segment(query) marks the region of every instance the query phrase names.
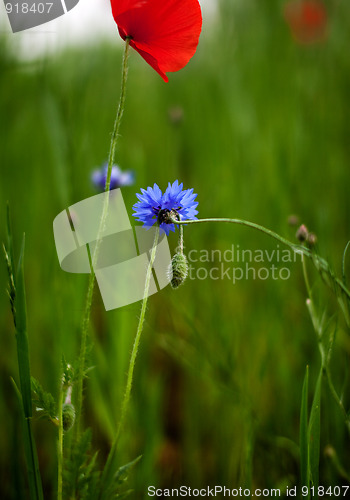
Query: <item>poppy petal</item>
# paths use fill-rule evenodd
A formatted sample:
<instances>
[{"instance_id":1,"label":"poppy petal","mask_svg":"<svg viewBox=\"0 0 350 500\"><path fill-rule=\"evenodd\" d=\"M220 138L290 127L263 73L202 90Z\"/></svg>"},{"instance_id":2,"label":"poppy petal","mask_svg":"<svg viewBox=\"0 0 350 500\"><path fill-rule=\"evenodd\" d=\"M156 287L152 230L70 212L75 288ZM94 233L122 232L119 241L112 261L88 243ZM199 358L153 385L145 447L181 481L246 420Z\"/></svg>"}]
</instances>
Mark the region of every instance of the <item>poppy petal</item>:
<instances>
[{"instance_id":1,"label":"poppy petal","mask_svg":"<svg viewBox=\"0 0 350 500\"><path fill-rule=\"evenodd\" d=\"M202 25L202 18L200 6L198 0L111 0L112 12L122 38L131 37L130 44L160 75L167 82L166 72L178 71L186 65L194 54L197 47Z\"/></svg>"}]
</instances>

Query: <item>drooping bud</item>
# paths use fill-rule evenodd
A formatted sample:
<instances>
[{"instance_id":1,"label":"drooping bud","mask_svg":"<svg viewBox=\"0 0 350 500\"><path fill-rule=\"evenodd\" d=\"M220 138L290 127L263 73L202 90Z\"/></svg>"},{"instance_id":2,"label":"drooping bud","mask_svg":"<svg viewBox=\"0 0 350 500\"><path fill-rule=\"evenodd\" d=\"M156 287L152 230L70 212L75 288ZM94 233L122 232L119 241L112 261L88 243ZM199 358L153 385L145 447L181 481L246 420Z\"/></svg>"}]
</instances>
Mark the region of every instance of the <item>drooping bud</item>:
<instances>
[{"instance_id":1,"label":"drooping bud","mask_svg":"<svg viewBox=\"0 0 350 500\"><path fill-rule=\"evenodd\" d=\"M182 253L177 253L173 256L169 270L171 281L171 285L173 289L178 288L182 284L183 284L187 277L188 273L188 264L186 256Z\"/></svg>"},{"instance_id":2,"label":"drooping bud","mask_svg":"<svg viewBox=\"0 0 350 500\"><path fill-rule=\"evenodd\" d=\"M316 234L312 233L310 233L308 234L307 243L310 248L316 247L315 246L317 242L317 238Z\"/></svg>"},{"instance_id":3,"label":"drooping bud","mask_svg":"<svg viewBox=\"0 0 350 500\"><path fill-rule=\"evenodd\" d=\"M307 228L303 223L298 229L296 233L296 237L300 242L304 242L307 240L309 232Z\"/></svg>"},{"instance_id":4,"label":"drooping bud","mask_svg":"<svg viewBox=\"0 0 350 500\"><path fill-rule=\"evenodd\" d=\"M74 406L70 403L64 403L62 407L62 418L63 430L66 432L70 430L73 426L75 421L75 416L76 414Z\"/></svg>"}]
</instances>

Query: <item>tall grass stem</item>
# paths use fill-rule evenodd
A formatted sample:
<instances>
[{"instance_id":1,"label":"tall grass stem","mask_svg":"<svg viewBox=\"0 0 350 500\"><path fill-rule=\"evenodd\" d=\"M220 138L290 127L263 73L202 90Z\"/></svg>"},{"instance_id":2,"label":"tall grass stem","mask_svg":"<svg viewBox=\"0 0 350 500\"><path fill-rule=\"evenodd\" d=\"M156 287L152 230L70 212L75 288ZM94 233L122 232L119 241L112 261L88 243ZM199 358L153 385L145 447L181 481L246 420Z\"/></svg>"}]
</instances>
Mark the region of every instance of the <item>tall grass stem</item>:
<instances>
[{"instance_id":1,"label":"tall grass stem","mask_svg":"<svg viewBox=\"0 0 350 500\"><path fill-rule=\"evenodd\" d=\"M75 438L78 441L81 431L81 421L83 392L83 384L86 360L87 348L87 339L95 280L95 276L94 271L97 260L100 247L101 239L105 226L107 218L109 205L109 196L105 196L101 218L95 248L92 259L91 270L89 277L88 287L81 330L81 340L77 382L77 396L76 415ZM112 133L108 162L105 188L105 192L109 192L112 170L119 131L125 104L126 88L128 68L129 38L126 39L122 65L122 72L121 91L116 116Z\"/></svg>"},{"instance_id":2,"label":"tall grass stem","mask_svg":"<svg viewBox=\"0 0 350 500\"><path fill-rule=\"evenodd\" d=\"M57 460L58 464L57 466L58 470L57 489L57 500L63 500L63 420L62 416L63 398L63 388L61 383L60 387L58 403L58 441Z\"/></svg>"}]
</instances>

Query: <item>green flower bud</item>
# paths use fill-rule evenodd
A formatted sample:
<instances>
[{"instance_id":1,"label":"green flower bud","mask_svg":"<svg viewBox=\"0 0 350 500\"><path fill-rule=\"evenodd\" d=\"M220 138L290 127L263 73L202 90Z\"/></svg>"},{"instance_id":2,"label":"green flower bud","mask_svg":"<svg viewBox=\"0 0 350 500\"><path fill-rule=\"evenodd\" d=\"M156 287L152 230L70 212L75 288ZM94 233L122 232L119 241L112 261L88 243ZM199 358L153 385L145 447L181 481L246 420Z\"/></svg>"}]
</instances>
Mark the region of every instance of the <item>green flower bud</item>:
<instances>
[{"instance_id":1,"label":"green flower bud","mask_svg":"<svg viewBox=\"0 0 350 500\"><path fill-rule=\"evenodd\" d=\"M170 267L169 272L171 279L171 285L173 289L177 288L186 280L188 273L188 264L187 259L185 255L181 253L177 253L173 256Z\"/></svg>"},{"instance_id":2,"label":"green flower bud","mask_svg":"<svg viewBox=\"0 0 350 500\"><path fill-rule=\"evenodd\" d=\"M62 407L62 415L63 429L64 431L68 431L73 427L75 420L75 416L76 414L74 406L70 403L64 403Z\"/></svg>"}]
</instances>

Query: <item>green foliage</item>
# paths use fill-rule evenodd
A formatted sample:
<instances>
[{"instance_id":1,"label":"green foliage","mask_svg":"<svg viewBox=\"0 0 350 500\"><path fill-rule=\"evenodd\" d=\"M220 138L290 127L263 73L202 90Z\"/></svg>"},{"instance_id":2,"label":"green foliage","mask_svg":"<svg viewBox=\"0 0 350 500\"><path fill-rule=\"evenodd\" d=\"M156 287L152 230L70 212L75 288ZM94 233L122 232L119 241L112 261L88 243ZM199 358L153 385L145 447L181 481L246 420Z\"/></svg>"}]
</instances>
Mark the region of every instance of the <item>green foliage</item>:
<instances>
[{"instance_id":1,"label":"green foliage","mask_svg":"<svg viewBox=\"0 0 350 500\"><path fill-rule=\"evenodd\" d=\"M72 449L70 457L65 460L63 474L64 498L74 498L87 500L91 498L97 498L97 486L99 473L95 470L97 453L91 456L91 444L92 434L91 429L87 429L81 436L80 440Z\"/></svg>"},{"instance_id":2,"label":"green foliage","mask_svg":"<svg viewBox=\"0 0 350 500\"><path fill-rule=\"evenodd\" d=\"M133 490L125 490L125 486L132 468L137 464L141 457L139 457L123 466L120 467L114 475L112 483L106 489L101 491L100 477L101 473L98 469L97 457L98 453L91 454L91 444L92 434L91 429L87 429L81 436L77 444L72 449L71 456L65 460L65 465L63 473L64 483L64 493L63 498L74 498L77 500L95 500L98 498L111 500L128 496Z\"/></svg>"},{"instance_id":3,"label":"green foliage","mask_svg":"<svg viewBox=\"0 0 350 500\"><path fill-rule=\"evenodd\" d=\"M346 276L346 256L348 249L350 245L350 240L349 240L346 245L344 249L342 261L342 278L345 285L347 281Z\"/></svg>"},{"instance_id":4,"label":"green foliage","mask_svg":"<svg viewBox=\"0 0 350 500\"><path fill-rule=\"evenodd\" d=\"M44 391L40 383L32 376L31 383L33 398L32 400L35 407L37 413L40 418L45 418L57 423L57 409L55 400L51 393Z\"/></svg>"},{"instance_id":5,"label":"green foliage","mask_svg":"<svg viewBox=\"0 0 350 500\"><path fill-rule=\"evenodd\" d=\"M321 388L323 372L323 368L321 367L317 382L312 405L310 414L308 431L309 451L309 480L317 491L319 484L319 472L320 450L321 426Z\"/></svg>"},{"instance_id":6,"label":"green foliage","mask_svg":"<svg viewBox=\"0 0 350 500\"><path fill-rule=\"evenodd\" d=\"M15 387L15 391L17 395L22 412L22 422L24 449L26 461L28 476L29 491L31 500L41 500L43 496L42 486L35 441L31 425L32 409L29 350L28 344L26 298L24 278L24 259L25 237L23 237L20 255L16 270L14 266L14 255L12 233L11 229L9 205L7 207L7 249L5 246L5 256L9 280L9 294L11 307L16 333L17 356L20 385L20 391Z\"/></svg>"},{"instance_id":7,"label":"green foliage","mask_svg":"<svg viewBox=\"0 0 350 500\"><path fill-rule=\"evenodd\" d=\"M13 248L12 235L9 204L7 204L7 221L6 219L7 227L7 248L4 244L3 247L4 253L8 276L8 285L7 292L10 302L11 309L14 322L16 326L15 296L16 292L15 289L14 264L14 257Z\"/></svg>"},{"instance_id":8,"label":"green foliage","mask_svg":"<svg viewBox=\"0 0 350 500\"><path fill-rule=\"evenodd\" d=\"M121 491L125 485L129 478L129 475L134 466L140 461L142 457L140 455L139 457L119 468L114 475L112 480L110 484L105 487L101 492L101 499L104 500L111 499L124 498L130 495L134 491L130 489L125 491Z\"/></svg>"},{"instance_id":9,"label":"green foliage","mask_svg":"<svg viewBox=\"0 0 350 500\"><path fill-rule=\"evenodd\" d=\"M302 395L300 417L300 484L307 487L314 486L316 491L319 484L320 438L321 440L321 385L323 373L323 367L321 367L317 382L312 404L310 416L308 414L308 392L309 368L307 367L302 391ZM308 493L308 498L311 496Z\"/></svg>"}]
</instances>

